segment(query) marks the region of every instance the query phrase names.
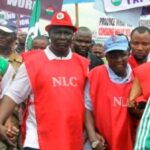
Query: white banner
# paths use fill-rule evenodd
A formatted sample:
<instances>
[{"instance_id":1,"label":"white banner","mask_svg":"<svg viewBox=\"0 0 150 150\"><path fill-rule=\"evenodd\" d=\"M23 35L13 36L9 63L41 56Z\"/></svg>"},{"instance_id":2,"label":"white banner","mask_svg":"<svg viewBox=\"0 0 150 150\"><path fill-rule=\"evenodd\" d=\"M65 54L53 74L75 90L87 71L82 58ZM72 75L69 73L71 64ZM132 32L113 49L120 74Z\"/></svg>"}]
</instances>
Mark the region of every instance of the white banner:
<instances>
[{"instance_id":1,"label":"white banner","mask_svg":"<svg viewBox=\"0 0 150 150\"><path fill-rule=\"evenodd\" d=\"M126 36L130 37L130 34L133 28L133 27L128 25L121 21L114 18L108 17L100 17L99 24L98 33L97 31L97 36L102 38L106 38L113 35L121 34L128 35Z\"/></svg>"},{"instance_id":2,"label":"white banner","mask_svg":"<svg viewBox=\"0 0 150 150\"><path fill-rule=\"evenodd\" d=\"M146 6L150 5L150 0L103 0L106 13L107 12L112 12L125 10L134 8Z\"/></svg>"},{"instance_id":3,"label":"white banner","mask_svg":"<svg viewBox=\"0 0 150 150\"><path fill-rule=\"evenodd\" d=\"M95 8L101 12L103 12L105 16L114 17L122 21L135 27L139 25L139 22L142 11L142 7L130 9L121 11L120 13L120 11L114 12L105 12L104 5L104 1L102 0L95 0Z\"/></svg>"}]
</instances>

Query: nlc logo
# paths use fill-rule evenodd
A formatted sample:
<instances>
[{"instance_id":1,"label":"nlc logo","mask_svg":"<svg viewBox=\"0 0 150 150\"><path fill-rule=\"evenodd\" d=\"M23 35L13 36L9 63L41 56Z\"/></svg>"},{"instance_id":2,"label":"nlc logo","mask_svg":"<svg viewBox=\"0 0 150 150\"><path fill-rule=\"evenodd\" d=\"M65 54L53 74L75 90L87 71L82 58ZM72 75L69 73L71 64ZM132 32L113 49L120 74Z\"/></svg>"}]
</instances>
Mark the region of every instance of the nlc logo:
<instances>
[{"instance_id":1,"label":"nlc logo","mask_svg":"<svg viewBox=\"0 0 150 150\"><path fill-rule=\"evenodd\" d=\"M53 87L63 86L64 87L70 87L68 86L73 87L74 87L78 86L77 81L77 77L67 77L62 76L58 77L52 77L52 81Z\"/></svg>"}]
</instances>

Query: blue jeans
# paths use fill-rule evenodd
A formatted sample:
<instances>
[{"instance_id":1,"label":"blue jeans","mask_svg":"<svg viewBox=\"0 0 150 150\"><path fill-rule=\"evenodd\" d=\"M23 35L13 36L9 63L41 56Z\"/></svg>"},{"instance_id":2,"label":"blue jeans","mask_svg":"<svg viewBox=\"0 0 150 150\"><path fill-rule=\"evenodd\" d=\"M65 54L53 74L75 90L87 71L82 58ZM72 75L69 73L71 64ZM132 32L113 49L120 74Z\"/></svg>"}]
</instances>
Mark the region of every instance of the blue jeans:
<instances>
[{"instance_id":1,"label":"blue jeans","mask_svg":"<svg viewBox=\"0 0 150 150\"><path fill-rule=\"evenodd\" d=\"M40 150L38 149L28 147L24 147L26 148L23 148L23 150Z\"/></svg>"}]
</instances>

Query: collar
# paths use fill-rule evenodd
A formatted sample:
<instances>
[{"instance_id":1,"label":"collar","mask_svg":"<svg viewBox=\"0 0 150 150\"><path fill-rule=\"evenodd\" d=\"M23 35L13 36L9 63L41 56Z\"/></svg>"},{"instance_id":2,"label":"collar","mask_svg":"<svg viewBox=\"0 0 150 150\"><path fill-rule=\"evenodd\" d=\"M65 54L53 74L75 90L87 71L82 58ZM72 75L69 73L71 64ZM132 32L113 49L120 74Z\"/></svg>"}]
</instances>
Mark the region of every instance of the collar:
<instances>
[{"instance_id":1,"label":"collar","mask_svg":"<svg viewBox=\"0 0 150 150\"><path fill-rule=\"evenodd\" d=\"M123 77L120 77L114 73L114 71L110 68L108 64L104 65L106 66L108 72L109 78L110 78L112 82L120 84L130 82L131 80L132 74L132 70L130 65L128 64L126 69L127 73L126 77L122 78Z\"/></svg>"},{"instance_id":2,"label":"collar","mask_svg":"<svg viewBox=\"0 0 150 150\"><path fill-rule=\"evenodd\" d=\"M49 48L49 46L47 46L47 47L44 51L49 60L68 60L72 58L72 52L70 48L69 51L69 52L67 56L65 57L59 57L54 54Z\"/></svg>"},{"instance_id":3,"label":"collar","mask_svg":"<svg viewBox=\"0 0 150 150\"><path fill-rule=\"evenodd\" d=\"M149 53L147 58L147 62L150 62L150 53Z\"/></svg>"}]
</instances>

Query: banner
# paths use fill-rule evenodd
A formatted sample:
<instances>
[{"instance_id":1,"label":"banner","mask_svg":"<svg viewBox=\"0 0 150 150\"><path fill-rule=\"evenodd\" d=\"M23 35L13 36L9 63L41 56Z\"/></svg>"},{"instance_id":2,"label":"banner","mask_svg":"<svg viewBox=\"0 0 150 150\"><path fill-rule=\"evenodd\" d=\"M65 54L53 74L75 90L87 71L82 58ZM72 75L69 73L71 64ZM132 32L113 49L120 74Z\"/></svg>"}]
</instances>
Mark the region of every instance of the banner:
<instances>
[{"instance_id":1,"label":"banner","mask_svg":"<svg viewBox=\"0 0 150 150\"><path fill-rule=\"evenodd\" d=\"M17 14L20 14L27 15L31 16L31 10L33 6L34 0L0 0L0 9L3 10L13 12ZM46 13L46 10L50 8L50 9L54 11L58 11L61 10L62 6L63 0L42 0L42 7L41 18L46 19L48 19L49 20L51 16Z\"/></svg>"},{"instance_id":2,"label":"banner","mask_svg":"<svg viewBox=\"0 0 150 150\"><path fill-rule=\"evenodd\" d=\"M103 0L104 4L105 11L108 12L112 12L125 10L134 8L146 6L150 5L150 0Z\"/></svg>"},{"instance_id":3,"label":"banner","mask_svg":"<svg viewBox=\"0 0 150 150\"><path fill-rule=\"evenodd\" d=\"M138 22L139 24L140 15L141 17L142 7L130 9L121 11L120 13L120 11L116 12L105 12L104 4L103 0L95 0L95 8L101 12L103 12L106 16L113 17L122 21L126 23L127 24L129 24L135 27L139 25Z\"/></svg>"},{"instance_id":4,"label":"banner","mask_svg":"<svg viewBox=\"0 0 150 150\"><path fill-rule=\"evenodd\" d=\"M64 0L63 3L65 4L69 4L80 3L93 2L96 0Z\"/></svg>"},{"instance_id":5,"label":"banner","mask_svg":"<svg viewBox=\"0 0 150 150\"><path fill-rule=\"evenodd\" d=\"M140 19L139 24L139 26L145 26L149 28L150 28L150 20L148 19Z\"/></svg>"},{"instance_id":6,"label":"banner","mask_svg":"<svg viewBox=\"0 0 150 150\"><path fill-rule=\"evenodd\" d=\"M129 38L130 36L130 34L133 28L133 27L126 24L121 21L114 18L108 17L100 17L99 26L97 34L97 37L104 38L106 38L112 35L123 34L128 36Z\"/></svg>"},{"instance_id":7,"label":"banner","mask_svg":"<svg viewBox=\"0 0 150 150\"><path fill-rule=\"evenodd\" d=\"M16 24L17 28L28 28L29 26L29 21L30 17L25 15L18 15L14 13L10 12L2 11L0 11L0 19L2 19L7 20Z\"/></svg>"},{"instance_id":8,"label":"banner","mask_svg":"<svg viewBox=\"0 0 150 150\"><path fill-rule=\"evenodd\" d=\"M14 22L16 25L17 19L18 21L19 25L18 23L18 28L28 28L29 26L29 21L30 17L25 15L17 15L13 13L7 12L7 20Z\"/></svg>"}]
</instances>

